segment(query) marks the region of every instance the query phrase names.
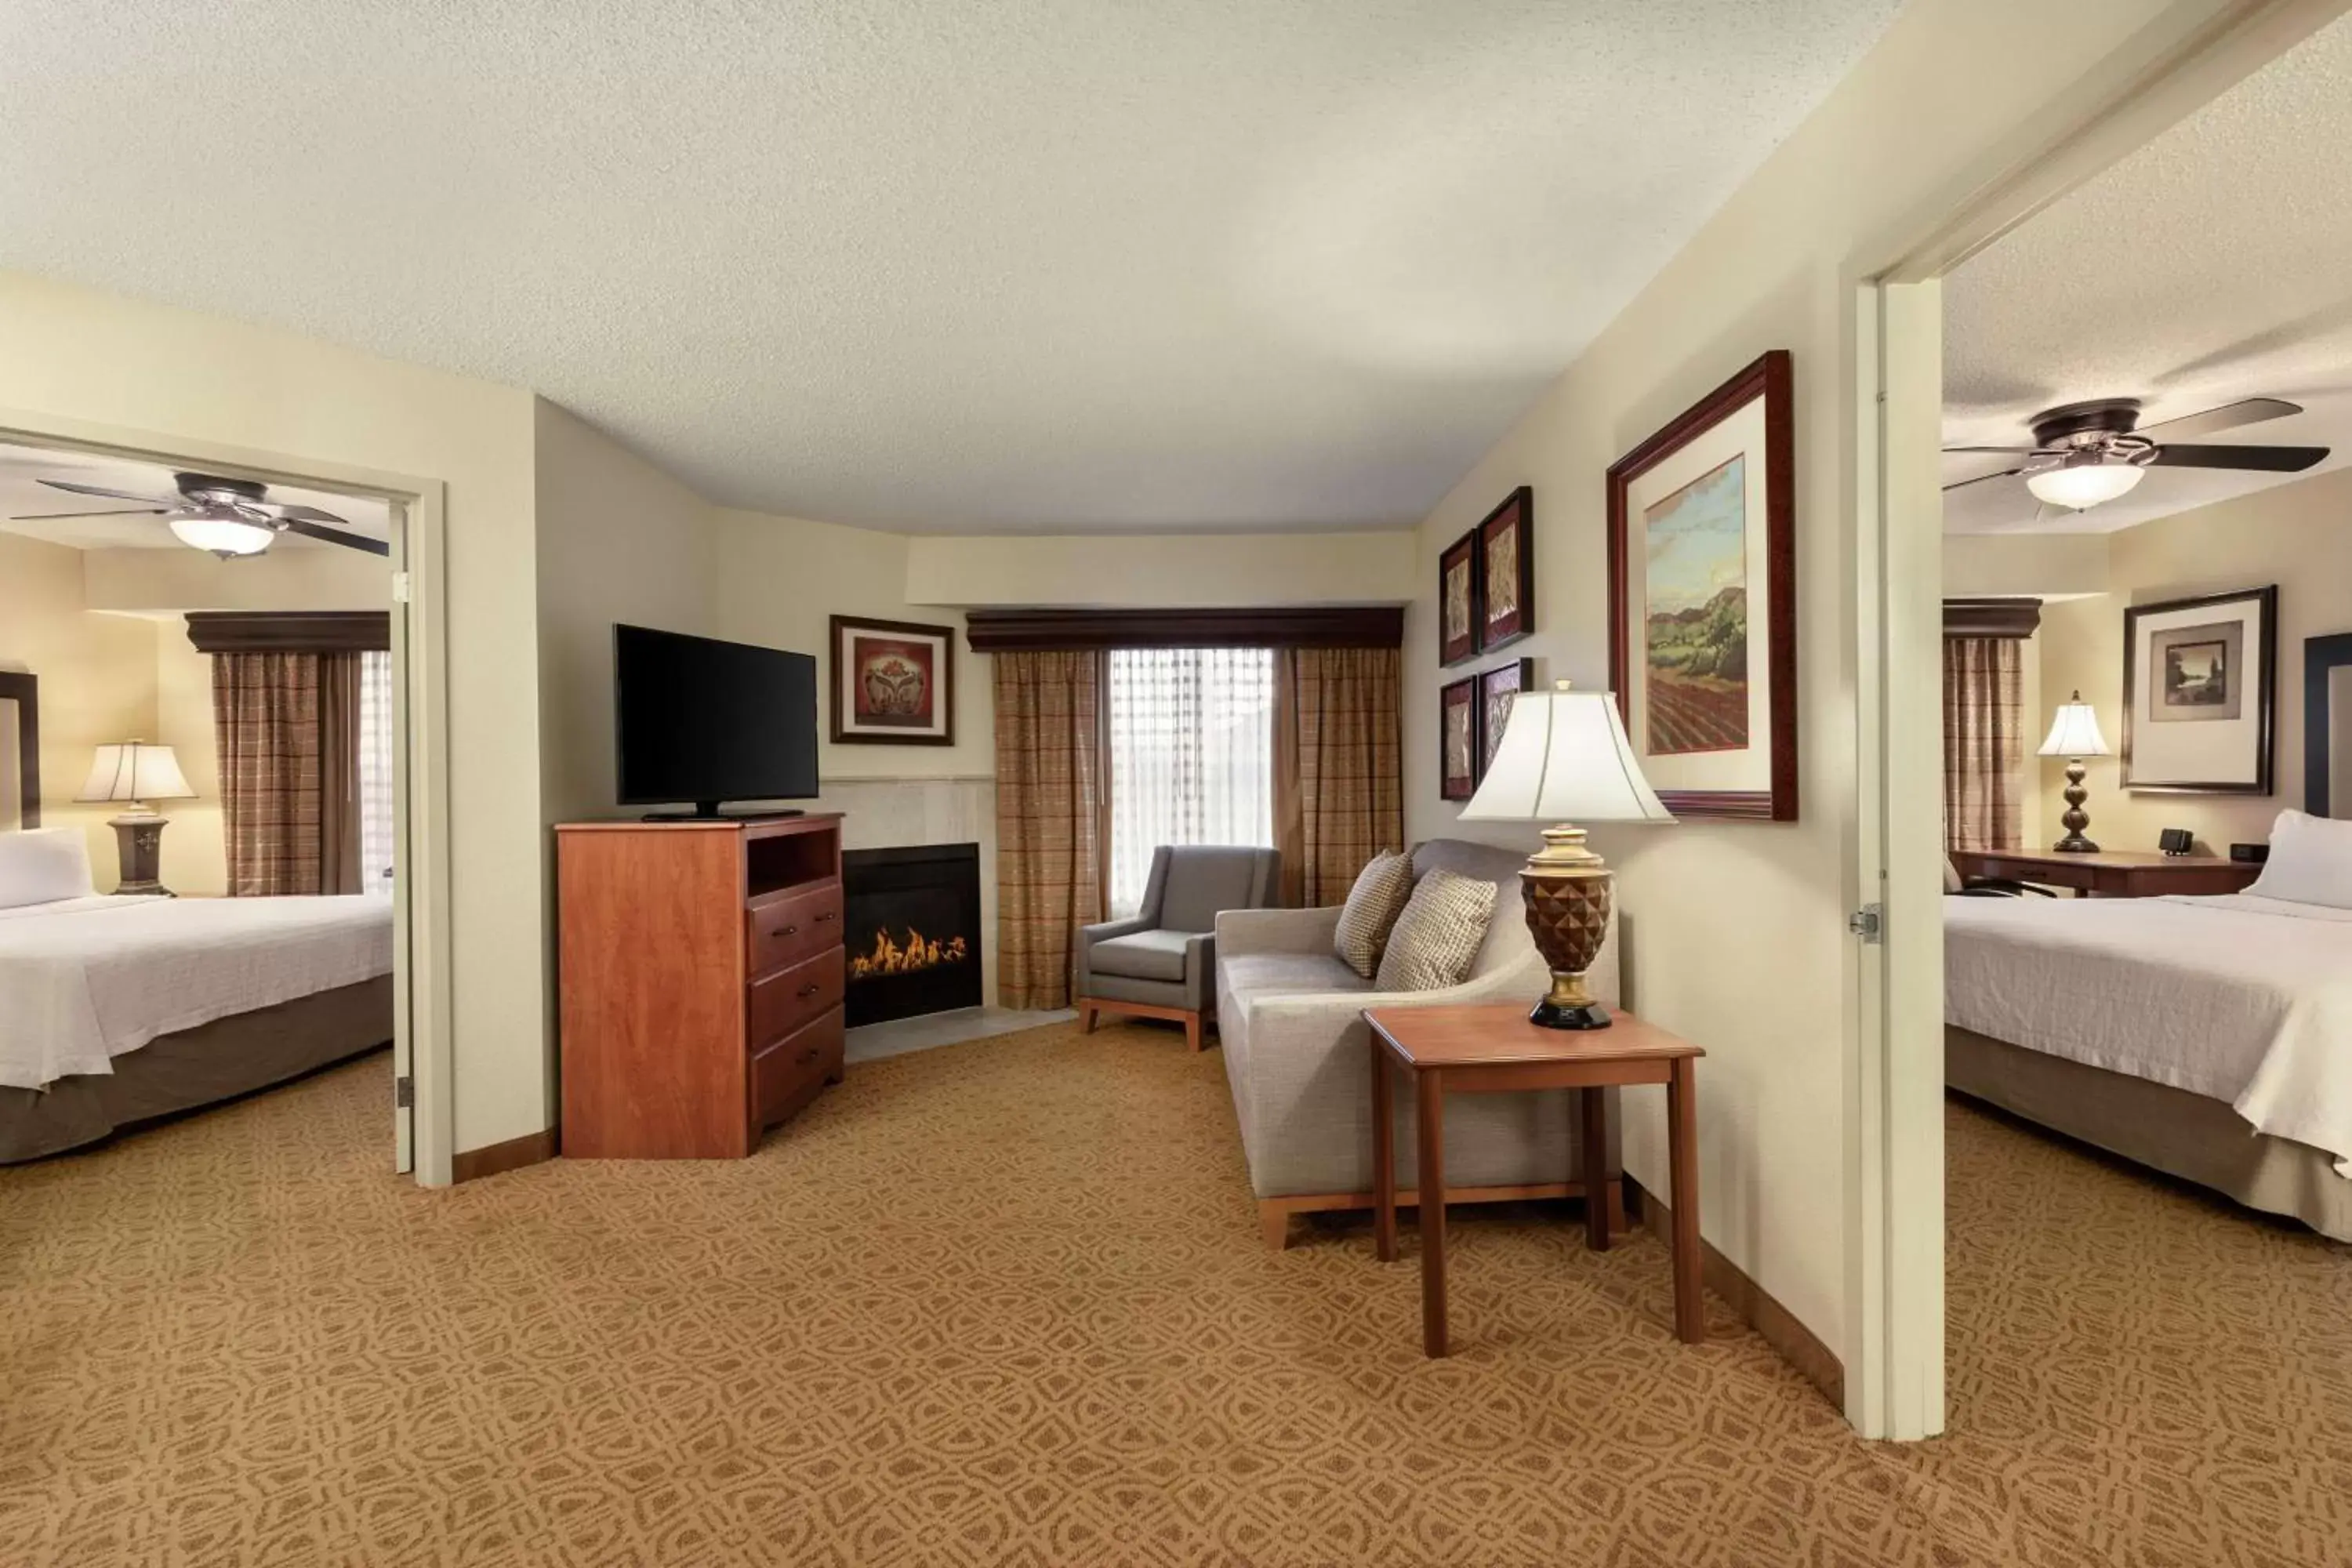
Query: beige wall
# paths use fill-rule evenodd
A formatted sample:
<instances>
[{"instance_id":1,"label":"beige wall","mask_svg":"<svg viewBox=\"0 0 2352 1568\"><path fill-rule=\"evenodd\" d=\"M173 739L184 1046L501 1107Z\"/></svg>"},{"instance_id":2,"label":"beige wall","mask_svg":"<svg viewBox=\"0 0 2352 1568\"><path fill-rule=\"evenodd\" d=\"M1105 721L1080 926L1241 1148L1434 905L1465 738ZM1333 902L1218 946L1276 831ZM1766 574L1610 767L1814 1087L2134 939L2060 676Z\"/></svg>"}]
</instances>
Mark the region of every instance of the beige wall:
<instances>
[{"instance_id":1,"label":"beige wall","mask_svg":"<svg viewBox=\"0 0 2352 1568\"><path fill-rule=\"evenodd\" d=\"M1538 637L1508 652L1536 656L1543 678L1608 680L1604 477L1608 465L1768 348L1794 353L1801 820L1792 825L1705 825L1595 831L1595 842L1617 867L1633 1005L1709 1051L1700 1073L1704 1234L1833 1348L1846 1346L1848 996L1856 978L1843 921L1855 811L1851 647L1851 269L1867 247L1971 184L1997 146L2152 16L2134 0L2052 7L2024 0L1915 0L1865 59L1464 479L1423 524L1408 635L1407 795L1411 835L1457 834L1532 849L1535 826L1462 825L1435 792L1436 689L1459 672L1437 668L1431 591L1438 552L1519 483L1535 488ZM1627 1166L1653 1186L1664 1182L1663 1105L1650 1090L1628 1096Z\"/></svg>"},{"instance_id":2,"label":"beige wall","mask_svg":"<svg viewBox=\"0 0 2352 1568\"><path fill-rule=\"evenodd\" d=\"M540 768L532 398L528 393L380 359L293 334L15 274L0 275L0 423L40 433L74 421L150 434L149 446L166 454L180 440L436 479L446 494L448 701L456 1149L472 1149L542 1130L551 1067L541 978L547 913Z\"/></svg>"},{"instance_id":3,"label":"beige wall","mask_svg":"<svg viewBox=\"0 0 2352 1568\"><path fill-rule=\"evenodd\" d=\"M158 740L170 745L196 799L172 803L163 808L172 820L162 843L161 873L164 885L183 894L226 894L227 885L224 815L220 797L210 658L198 652L186 636L184 620L175 617L156 623L155 673Z\"/></svg>"},{"instance_id":4,"label":"beige wall","mask_svg":"<svg viewBox=\"0 0 2352 1568\"><path fill-rule=\"evenodd\" d=\"M1216 607L1294 604L1392 604L1411 599L1418 590L1417 552L1410 531L1256 535L1114 536L917 536L908 542L906 595L912 602L967 606Z\"/></svg>"},{"instance_id":5,"label":"beige wall","mask_svg":"<svg viewBox=\"0 0 2352 1568\"><path fill-rule=\"evenodd\" d=\"M390 604L390 563L385 558L341 547L288 548L281 544L257 556L226 562L190 548L112 548L82 552L88 601L92 608L133 613L175 615L194 611L383 610Z\"/></svg>"},{"instance_id":6,"label":"beige wall","mask_svg":"<svg viewBox=\"0 0 2352 1568\"><path fill-rule=\"evenodd\" d=\"M157 728L157 626L143 620L91 613L85 607L80 551L0 532L0 668L39 677L43 826L83 826L97 885L102 892L117 885L120 858L114 832L105 824L121 806L76 804L73 798L89 774L96 745L134 738L165 740Z\"/></svg>"},{"instance_id":7,"label":"beige wall","mask_svg":"<svg viewBox=\"0 0 2352 1568\"><path fill-rule=\"evenodd\" d=\"M2154 848L2159 828L2186 826L2207 846L2223 853L2231 842L2265 842L2277 811L2304 804L2303 656L2306 637L2352 631L2352 470L2340 470L2137 526L2110 535L2109 594L2046 608L2041 632L2043 698L2053 703L2078 687L2094 705L2110 746L2121 746L2124 609L2129 605L2276 584L2279 588L2273 795L2267 796L2129 795L2121 789L2119 758L2087 762L2089 836L2106 848ZM2063 759L2032 760L2044 825L2054 830L2062 802Z\"/></svg>"},{"instance_id":8,"label":"beige wall","mask_svg":"<svg viewBox=\"0 0 2352 1568\"><path fill-rule=\"evenodd\" d=\"M613 627L617 621L698 635L713 634L711 509L693 492L565 409L542 398L535 404L542 775L549 820L610 817L618 813L614 746Z\"/></svg>"},{"instance_id":9,"label":"beige wall","mask_svg":"<svg viewBox=\"0 0 2352 1568\"><path fill-rule=\"evenodd\" d=\"M2032 597L2050 601L2106 592L2110 535L2095 533L2068 534L1947 535L1943 542L1944 594L1948 597Z\"/></svg>"}]
</instances>

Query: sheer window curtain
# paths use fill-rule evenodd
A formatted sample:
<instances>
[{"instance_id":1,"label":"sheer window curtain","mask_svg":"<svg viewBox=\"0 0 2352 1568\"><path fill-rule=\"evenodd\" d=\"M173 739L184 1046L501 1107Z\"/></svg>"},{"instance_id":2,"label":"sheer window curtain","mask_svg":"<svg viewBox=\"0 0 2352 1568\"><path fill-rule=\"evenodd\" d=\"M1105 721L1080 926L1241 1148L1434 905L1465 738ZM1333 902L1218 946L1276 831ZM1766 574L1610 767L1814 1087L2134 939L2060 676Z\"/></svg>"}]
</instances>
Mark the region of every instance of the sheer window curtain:
<instances>
[{"instance_id":1,"label":"sheer window curtain","mask_svg":"<svg viewBox=\"0 0 2352 1568\"><path fill-rule=\"evenodd\" d=\"M361 891L391 893L394 853L394 746L390 652L370 651L362 654L361 678L359 781L361 831Z\"/></svg>"},{"instance_id":2,"label":"sheer window curtain","mask_svg":"<svg viewBox=\"0 0 2352 1568\"><path fill-rule=\"evenodd\" d=\"M1274 651L1267 649L1115 649L1109 655L1110 912L1114 920L1136 914L1144 896L1154 851L1160 845L1215 844L1273 847L1273 771Z\"/></svg>"}]
</instances>

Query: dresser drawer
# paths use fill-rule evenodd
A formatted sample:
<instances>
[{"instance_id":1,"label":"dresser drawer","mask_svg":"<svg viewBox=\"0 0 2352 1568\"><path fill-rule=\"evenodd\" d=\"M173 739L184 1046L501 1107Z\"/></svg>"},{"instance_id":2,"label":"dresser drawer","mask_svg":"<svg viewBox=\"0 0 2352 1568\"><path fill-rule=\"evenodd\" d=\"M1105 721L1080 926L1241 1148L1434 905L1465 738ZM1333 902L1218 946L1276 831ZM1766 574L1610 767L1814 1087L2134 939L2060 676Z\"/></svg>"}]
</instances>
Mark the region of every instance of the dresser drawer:
<instances>
[{"instance_id":1,"label":"dresser drawer","mask_svg":"<svg viewBox=\"0 0 2352 1568\"><path fill-rule=\"evenodd\" d=\"M785 1119L814 1098L828 1079L838 1077L843 1069L845 1043L842 1010L836 1006L753 1057L751 1074L751 1122L755 1143L760 1130Z\"/></svg>"},{"instance_id":2,"label":"dresser drawer","mask_svg":"<svg viewBox=\"0 0 2352 1568\"><path fill-rule=\"evenodd\" d=\"M754 905L747 910L748 973L755 977L842 942L842 894L839 881L830 881L811 890Z\"/></svg>"},{"instance_id":3,"label":"dresser drawer","mask_svg":"<svg viewBox=\"0 0 2352 1568\"><path fill-rule=\"evenodd\" d=\"M756 981L749 988L747 1044L754 1054L843 1003L845 984L845 959L837 946Z\"/></svg>"}]
</instances>

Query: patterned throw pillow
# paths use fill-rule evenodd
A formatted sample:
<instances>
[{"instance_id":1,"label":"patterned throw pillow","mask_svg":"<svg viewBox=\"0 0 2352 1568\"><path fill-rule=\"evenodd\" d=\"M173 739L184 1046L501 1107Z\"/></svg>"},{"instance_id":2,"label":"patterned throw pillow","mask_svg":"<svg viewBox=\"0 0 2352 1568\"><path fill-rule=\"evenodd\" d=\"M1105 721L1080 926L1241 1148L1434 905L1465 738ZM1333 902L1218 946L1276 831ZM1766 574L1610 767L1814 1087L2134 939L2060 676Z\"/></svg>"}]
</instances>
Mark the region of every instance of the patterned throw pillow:
<instances>
[{"instance_id":1,"label":"patterned throw pillow","mask_svg":"<svg viewBox=\"0 0 2352 1568\"><path fill-rule=\"evenodd\" d=\"M1496 884L1434 868L1420 879L1394 928L1379 966L1376 989L1384 992L1411 992L1438 989L1461 983L1466 976L1486 934L1496 901Z\"/></svg>"},{"instance_id":2,"label":"patterned throw pillow","mask_svg":"<svg viewBox=\"0 0 2352 1568\"><path fill-rule=\"evenodd\" d=\"M1359 975L1368 979L1373 977L1392 930L1412 892L1413 876L1410 857L1383 849L1360 872L1342 910L1334 936L1335 953Z\"/></svg>"}]
</instances>

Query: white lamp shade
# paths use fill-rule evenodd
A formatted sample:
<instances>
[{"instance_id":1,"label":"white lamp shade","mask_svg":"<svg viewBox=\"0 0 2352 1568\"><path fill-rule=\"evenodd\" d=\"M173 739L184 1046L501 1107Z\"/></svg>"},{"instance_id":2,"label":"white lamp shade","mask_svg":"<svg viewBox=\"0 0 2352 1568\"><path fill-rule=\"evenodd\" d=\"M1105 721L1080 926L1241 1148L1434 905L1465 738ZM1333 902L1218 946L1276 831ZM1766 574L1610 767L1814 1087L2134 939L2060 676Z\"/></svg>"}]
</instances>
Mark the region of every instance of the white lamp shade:
<instances>
[{"instance_id":1,"label":"white lamp shade","mask_svg":"<svg viewBox=\"0 0 2352 1568\"><path fill-rule=\"evenodd\" d=\"M2135 463L2083 464L2042 470L2027 477L2028 490L2046 504L2079 510L2118 499L2138 485L2146 471Z\"/></svg>"},{"instance_id":2,"label":"white lamp shade","mask_svg":"<svg viewBox=\"0 0 2352 1568\"><path fill-rule=\"evenodd\" d=\"M77 798L80 802L142 801L194 798L170 746L131 742L99 745L90 775Z\"/></svg>"},{"instance_id":3,"label":"white lamp shade","mask_svg":"<svg viewBox=\"0 0 2352 1568\"><path fill-rule=\"evenodd\" d=\"M1517 694L1514 700L1501 743L1476 792L1460 814L1463 819L1601 822L1632 821L1674 822L1640 771L1612 693L1559 689Z\"/></svg>"},{"instance_id":4,"label":"white lamp shade","mask_svg":"<svg viewBox=\"0 0 2352 1568\"><path fill-rule=\"evenodd\" d=\"M2082 700L2078 691L2072 700L2058 706L2052 728L2039 750L2038 755L2073 758L2112 754L2100 729L2092 705Z\"/></svg>"}]
</instances>

